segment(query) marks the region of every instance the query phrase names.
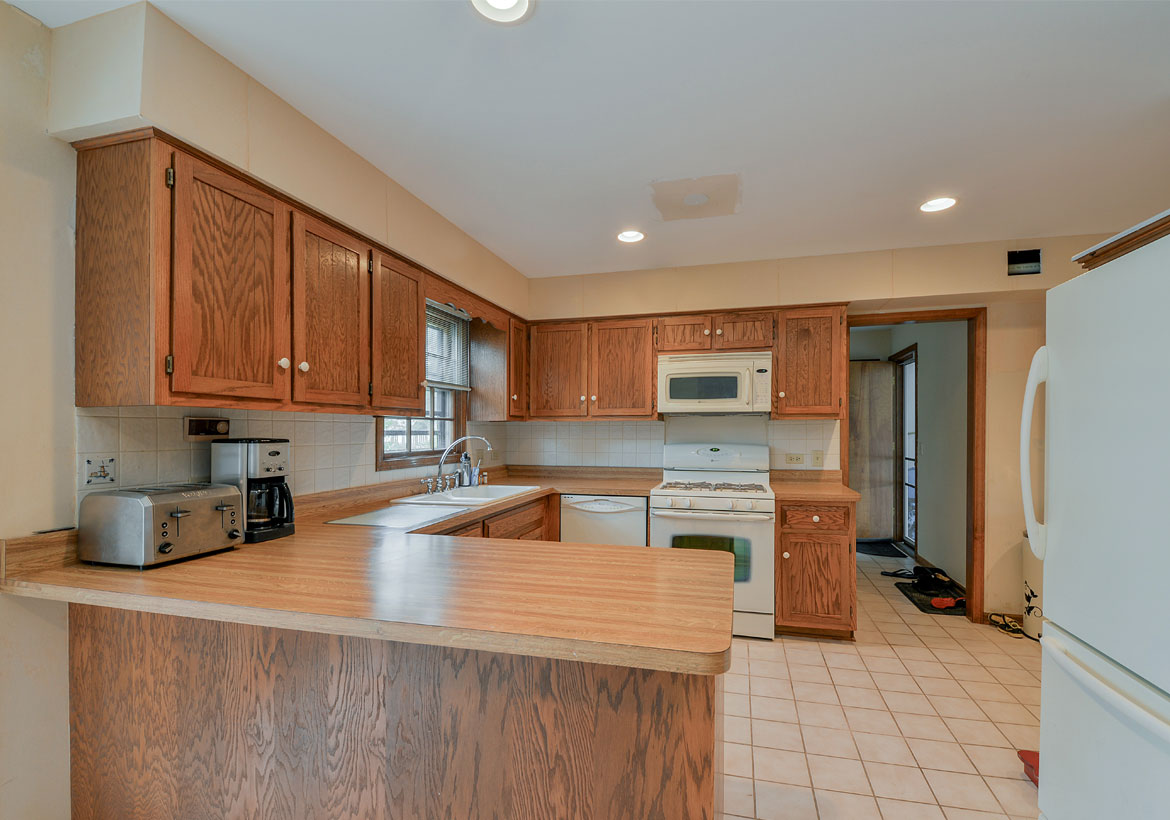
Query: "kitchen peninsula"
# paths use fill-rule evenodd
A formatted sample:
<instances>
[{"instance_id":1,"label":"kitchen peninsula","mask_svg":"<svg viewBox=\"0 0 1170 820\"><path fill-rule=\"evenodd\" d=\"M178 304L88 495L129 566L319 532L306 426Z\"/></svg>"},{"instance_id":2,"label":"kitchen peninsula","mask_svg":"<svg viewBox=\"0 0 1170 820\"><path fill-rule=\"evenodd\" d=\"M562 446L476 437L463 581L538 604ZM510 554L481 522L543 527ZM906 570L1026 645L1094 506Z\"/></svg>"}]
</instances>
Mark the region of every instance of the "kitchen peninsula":
<instances>
[{"instance_id":1,"label":"kitchen peninsula","mask_svg":"<svg viewBox=\"0 0 1170 820\"><path fill-rule=\"evenodd\" d=\"M8 542L3 592L69 601L73 817L301 817L712 818L719 815L721 678L730 661L733 562L726 554L408 534L382 528L298 523L297 535L147 571L76 564L65 536L38 548Z\"/></svg>"}]
</instances>

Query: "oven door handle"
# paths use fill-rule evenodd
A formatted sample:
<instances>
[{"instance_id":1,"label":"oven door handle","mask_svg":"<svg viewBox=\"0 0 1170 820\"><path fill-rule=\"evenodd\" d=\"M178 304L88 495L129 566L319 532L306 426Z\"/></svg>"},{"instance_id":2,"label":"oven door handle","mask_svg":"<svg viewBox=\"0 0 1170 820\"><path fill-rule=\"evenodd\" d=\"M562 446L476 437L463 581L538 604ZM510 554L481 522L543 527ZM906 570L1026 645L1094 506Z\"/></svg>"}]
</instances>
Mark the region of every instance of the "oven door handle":
<instances>
[{"instance_id":1,"label":"oven door handle","mask_svg":"<svg viewBox=\"0 0 1170 820\"><path fill-rule=\"evenodd\" d=\"M755 513L741 513L737 512L717 513L669 511L652 510L650 514L654 517L714 521L773 521L775 516L771 514Z\"/></svg>"}]
</instances>

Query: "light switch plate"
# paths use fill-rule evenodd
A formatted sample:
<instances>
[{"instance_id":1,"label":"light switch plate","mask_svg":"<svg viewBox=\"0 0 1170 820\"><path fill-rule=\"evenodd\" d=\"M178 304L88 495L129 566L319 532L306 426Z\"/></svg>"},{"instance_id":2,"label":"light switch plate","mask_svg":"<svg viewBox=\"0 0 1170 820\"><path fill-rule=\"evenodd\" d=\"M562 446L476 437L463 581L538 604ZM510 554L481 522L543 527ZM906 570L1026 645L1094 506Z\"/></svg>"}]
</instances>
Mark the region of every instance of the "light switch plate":
<instances>
[{"instance_id":1,"label":"light switch plate","mask_svg":"<svg viewBox=\"0 0 1170 820\"><path fill-rule=\"evenodd\" d=\"M817 467L824 467L824 450L813 450L811 454L811 465Z\"/></svg>"},{"instance_id":2,"label":"light switch plate","mask_svg":"<svg viewBox=\"0 0 1170 820\"><path fill-rule=\"evenodd\" d=\"M80 458L80 487L94 487L114 485L117 479L116 464L117 458L113 455L88 455Z\"/></svg>"},{"instance_id":3,"label":"light switch plate","mask_svg":"<svg viewBox=\"0 0 1170 820\"><path fill-rule=\"evenodd\" d=\"M804 464L804 455L800 453L786 453L785 458L785 463L790 465L795 464Z\"/></svg>"}]
</instances>

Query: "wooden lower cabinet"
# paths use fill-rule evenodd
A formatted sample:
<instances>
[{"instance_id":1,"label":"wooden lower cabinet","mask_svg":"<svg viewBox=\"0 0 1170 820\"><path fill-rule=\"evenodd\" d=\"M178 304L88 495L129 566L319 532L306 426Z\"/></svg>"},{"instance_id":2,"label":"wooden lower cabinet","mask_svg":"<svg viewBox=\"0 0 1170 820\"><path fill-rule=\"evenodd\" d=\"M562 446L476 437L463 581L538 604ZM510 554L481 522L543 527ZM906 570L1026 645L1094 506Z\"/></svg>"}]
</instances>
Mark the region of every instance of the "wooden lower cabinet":
<instances>
[{"instance_id":1,"label":"wooden lower cabinet","mask_svg":"<svg viewBox=\"0 0 1170 820\"><path fill-rule=\"evenodd\" d=\"M542 499L491 517L484 521L484 535L489 538L520 539L527 536L526 540L542 540L545 526L547 503L546 499ZM530 535L538 531L539 536Z\"/></svg>"},{"instance_id":2,"label":"wooden lower cabinet","mask_svg":"<svg viewBox=\"0 0 1170 820\"><path fill-rule=\"evenodd\" d=\"M452 530L442 533L446 535L466 537L484 537L484 521L478 521L473 524L463 526Z\"/></svg>"},{"instance_id":3,"label":"wooden lower cabinet","mask_svg":"<svg viewBox=\"0 0 1170 820\"><path fill-rule=\"evenodd\" d=\"M856 557L852 505L827 506L823 509L806 505L782 506L776 541L776 625L778 629L821 630L834 633L851 632L856 628ZM820 527L822 523L839 531L829 533ZM822 520L814 524L811 517L815 514ZM793 522L795 527L785 526L786 522Z\"/></svg>"}]
</instances>

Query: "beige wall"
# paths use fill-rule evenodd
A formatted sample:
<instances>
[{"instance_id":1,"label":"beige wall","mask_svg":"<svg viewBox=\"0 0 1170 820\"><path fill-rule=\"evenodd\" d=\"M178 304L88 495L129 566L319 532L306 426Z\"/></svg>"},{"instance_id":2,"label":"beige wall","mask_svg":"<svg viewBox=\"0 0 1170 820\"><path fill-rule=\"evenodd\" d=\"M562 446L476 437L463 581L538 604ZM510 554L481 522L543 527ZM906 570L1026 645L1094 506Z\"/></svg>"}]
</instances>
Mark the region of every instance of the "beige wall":
<instances>
[{"instance_id":1,"label":"beige wall","mask_svg":"<svg viewBox=\"0 0 1170 820\"><path fill-rule=\"evenodd\" d=\"M111 133L144 124L153 125L241 168L442 275L519 314L528 314L529 285L524 276L298 111L148 4L136 4L54 30L53 36L70 47L53 61L52 135L69 140Z\"/></svg>"},{"instance_id":2,"label":"beige wall","mask_svg":"<svg viewBox=\"0 0 1170 820\"><path fill-rule=\"evenodd\" d=\"M5 250L0 266L0 353L3 357L4 390L0 390L0 446L5 466L0 472L0 537L72 523L74 490L73 389L73 291L72 204L74 196L74 157L71 148L46 136L51 35L39 22L0 2L0 193L0 244ZM69 816L66 605L0 596L0 819L36 820Z\"/></svg>"}]
</instances>

